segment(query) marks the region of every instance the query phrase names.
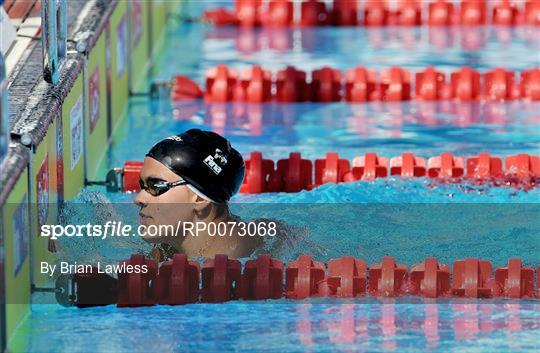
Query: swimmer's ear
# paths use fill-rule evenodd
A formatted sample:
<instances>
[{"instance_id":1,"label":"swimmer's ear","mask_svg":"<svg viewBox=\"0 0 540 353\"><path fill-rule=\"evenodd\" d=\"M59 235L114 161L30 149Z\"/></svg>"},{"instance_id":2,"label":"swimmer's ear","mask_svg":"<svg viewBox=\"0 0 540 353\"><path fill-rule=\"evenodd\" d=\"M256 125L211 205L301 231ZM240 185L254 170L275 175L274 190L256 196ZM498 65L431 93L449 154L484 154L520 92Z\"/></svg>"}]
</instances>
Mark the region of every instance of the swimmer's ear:
<instances>
[{"instance_id":1,"label":"swimmer's ear","mask_svg":"<svg viewBox=\"0 0 540 353\"><path fill-rule=\"evenodd\" d=\"M209 201L198 195L194 194L193 202L196 204L196 208L198 206L206 207L206 205L210 204L210 201Z\"/></svg>"},{"instance_id":2,"label":"swimmer's ear","mask_svg":"<svg viewBox=\"0 0 540 353\"><path fill-rule=\"evenodd\" d=\"M189 194L189 202L194 204L198 203L203 199L198 195L192 190L188 188Z\"/></svg>"},{"instance_id":3,"label":"swimmer's ear","mask_svg":"<svg viewBox=\"0 0 540 353\"><path fill-rule=\"evenodd\" d=\"M210 214L211 206L211 202L204 198L200 196L191 190L191 195L190 199L193 206L193 210L196 215L200 218L205 218Z\"/></svg>"}]
</instances>

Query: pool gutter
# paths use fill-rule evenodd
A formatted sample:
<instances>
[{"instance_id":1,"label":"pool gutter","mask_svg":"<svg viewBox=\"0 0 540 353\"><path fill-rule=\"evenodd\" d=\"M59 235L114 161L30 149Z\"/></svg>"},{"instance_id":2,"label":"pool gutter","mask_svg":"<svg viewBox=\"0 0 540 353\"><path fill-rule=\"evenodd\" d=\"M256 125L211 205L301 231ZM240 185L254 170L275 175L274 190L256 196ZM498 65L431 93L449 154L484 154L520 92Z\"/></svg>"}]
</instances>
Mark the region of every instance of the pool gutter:
<instances>
[{"instance_id":1,"label":"pool gutter","mask_svg":"<svg viewBox=\"0 0 540 353\"><path fill-rule=\"evenodd\" d=\"M16 64L8 79L10 134L11 140L7 154L0 162L0 245L0 288L4 297L0 305L0 351L25 351L27 347L16 336L17 328L28 314L32 300L31 288L50 285L50 280L39 273L36 265L41 261L54 261L56 255L48 249L47 241L37 234L41 221L53 224L58 221L58 207L62 202L73 198L89 179L99 177L98 170L116 128L126 114L129 94L147 76L155 44L164 34L168 15L177 13L183 5L182 1L173 2L133 0L129 2L102 0L82 1L68 1L68 15L67 57L59 72L58 84L47 83L43 78L42 40L33 40L22 57L25 62ZM27 246L17 270L13 271L16 254L3 255L15 242ZM15 212L24 203L29 205L25 219L19 224ZM38 214L46 214L46 220L39 220ZM14 305L13 297L20 301Z\"/></svg>"}]
</instances>

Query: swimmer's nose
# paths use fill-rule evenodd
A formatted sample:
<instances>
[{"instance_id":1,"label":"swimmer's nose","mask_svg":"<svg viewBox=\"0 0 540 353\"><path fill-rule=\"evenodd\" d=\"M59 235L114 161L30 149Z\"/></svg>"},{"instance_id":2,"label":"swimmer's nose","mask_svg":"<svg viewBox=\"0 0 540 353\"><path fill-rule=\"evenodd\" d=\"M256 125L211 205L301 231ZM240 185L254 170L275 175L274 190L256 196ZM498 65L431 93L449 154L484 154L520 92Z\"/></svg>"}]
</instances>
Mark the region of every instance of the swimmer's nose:
<instances>
[{"instance_id":1,"label":"swimmer's nose","mask_svg":"<svg viewBox=\"0 0 540 353\"><path fill-rule=\"evenodd\" d=\"M147 201L148 196L149 196L147 192L143 190L141 190L137 195L134 200L134 203L140 207L145 207L148 203L148 199Z\"/></svg>"}]
</instances>

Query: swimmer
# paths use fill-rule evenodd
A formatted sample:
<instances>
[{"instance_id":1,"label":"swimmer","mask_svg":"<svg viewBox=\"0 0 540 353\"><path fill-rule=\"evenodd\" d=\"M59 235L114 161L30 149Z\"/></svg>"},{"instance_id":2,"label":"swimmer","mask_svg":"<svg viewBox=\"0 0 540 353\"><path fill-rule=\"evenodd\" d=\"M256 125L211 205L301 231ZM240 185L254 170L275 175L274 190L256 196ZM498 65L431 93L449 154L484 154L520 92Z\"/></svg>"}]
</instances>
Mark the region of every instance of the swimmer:
<instances>
[{"instance_id":1,"label":"swimmer","mask_svg":"<svg viewBox=\"0 0 540 353\"><path fill-rule=\"evenodd\" d=\"M317 258L326 256L323 248L309 239L308 229L291 225L275 219L258 218L249 222L260 224L275 223L276 231L274 236L242 236L240 227L233 228L232 224L243 223L240 218L232 213L229 207L229 199L239 191L245 174L245 164L239 152L233 148L228 140L213 132L191 129L179 135L168 137L154 145L146 155L140 175L141 190L133 200L139 208L140 224L147 227L167 225L167 232L158 235L142 234L144 240L155 245L149 256L160 263L172 258L174 253L183 253L192 258L197 257L210 258L218 254L224 254L232 258L244 258L266 253L283 261L288 261L296 257L301 253L307 253ZM97 276L78 278L77 306L82 307L116 303L116 275L101 274ZM225 230L226 236L211 236L208 226L194 235L180 236L185 225L197 222L208 225L214 223L226 224L229 228ZM72 300L66 297L65 302Z\"/></svg>"},{"instance_id":2,"label":"swimmer","mask_svg":"<svg viewBox=\"0 0 540 353\"><path fill-rule=\"evenodd\" d=\"M260 236L243 237L239 235L240 228L235 224L242 221L230 212L228 203L231 197L238 192L245 174L245 166L241 154L233 148L228 140L214 132L191 129L179 135L168 137L154 145L146 155L140 175L141 190L134 201L139 207L140 224L147 227L167 225L163 233L143 236L146 241L155 244L151 256L160 261L171 258L173 253L180 252L192 257L212 257L217 254L225 254L233 258L249 257L264 241ZM216 236L210 233L209 223L220 224L223 236ZM202 225L197 233L185 232L185 228L194 224Z\"/></svg>"}]
</instances>

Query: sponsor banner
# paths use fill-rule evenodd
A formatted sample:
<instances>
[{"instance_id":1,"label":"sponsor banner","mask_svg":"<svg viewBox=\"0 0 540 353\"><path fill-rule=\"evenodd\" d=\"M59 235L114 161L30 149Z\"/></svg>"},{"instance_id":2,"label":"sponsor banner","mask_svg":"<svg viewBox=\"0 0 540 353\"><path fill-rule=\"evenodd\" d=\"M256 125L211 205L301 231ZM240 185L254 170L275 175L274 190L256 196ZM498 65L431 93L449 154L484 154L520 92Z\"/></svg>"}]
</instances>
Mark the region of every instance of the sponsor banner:
<instances>
[{"instance_id":1,"label":"sponsor banner","mask_svg":"<svg viewBox=\"0 0 540 353\"><path fill-rule=\"evenodd\" d=\"M26 196L24 194L22 203L18 204L13 214L14 217L13 222L13 236L14 276L17 276L28 255L28 228L27 207Z\"/></svg>"},{"instance_id":2,"label":"sponsor banner","mask_svg":"<svg viewBox=\"0 0 540 353\"><path fill-rule=\"evenodd\" d=\"M136 47L139 42L142 35L143 28L142 23L142 4L140 0L132 0L132 23L133 43L133 47Z\"/></svg>"},{"instance_id":3,"label":"sponsor banner","mask_svg":"<svg viewBox=\"0 0 540 353\"><path fill-rule=\"evenodd\" d=\"M117 38L116 53L117 67L116 74L118 78L122 75L126 68L127 58L127 19L125 14L120 21L117 27Z\"/></svg>"},{"instance_id":4,"label":"sponsor banner","mask_svg":"<svg viewBox=\"0 0 540 353\"><path fill-rule=\"evenodd\" d=\"M49 159L47 154L40 168L36 177L36 181L38 209L38 230L41 225L46 223L48 215L49 195Z\"/></svg>"},{"instance_id":5,"label":"sponsor banner","mask_svg":"<svg viewBox=\"0 0 540 353\"><path fill-rule=\"evenodd\" d=\"M89 105L90 133L92 133L99 119L100 115L100 84L99 80L100 70L99 66L96 66L92 74L89 79Z\"/></svg>"},{"instance_id":6,"label":"sponsor banner","mask_svg":"<svg viewBox=\"0 0 540 353\"><path fill-rule=\"evenodd\" d=\"M71 146L70 165L72 171L79 161L82 154L83 146L83 127L82 129L83 121L82 96L79 96L76 102L72 108L70 114L70 136Z\"/></svg>"},{"instance_id":7,"label":"sponsor banner","mask_svg":"<svg viewBox=\"0 0 540 353\"><path fill-rule=\"evenodd\" d=\"M57 202L60 206L62 204L64 197L64 180L63 176L64 172L64 168L63 140L63 129L62 116L63 115L59 114L56 119L56 158L57 180L57 185L56 189L57 195Z\"/></svg>"}]
</instances>

